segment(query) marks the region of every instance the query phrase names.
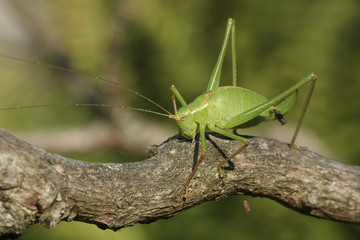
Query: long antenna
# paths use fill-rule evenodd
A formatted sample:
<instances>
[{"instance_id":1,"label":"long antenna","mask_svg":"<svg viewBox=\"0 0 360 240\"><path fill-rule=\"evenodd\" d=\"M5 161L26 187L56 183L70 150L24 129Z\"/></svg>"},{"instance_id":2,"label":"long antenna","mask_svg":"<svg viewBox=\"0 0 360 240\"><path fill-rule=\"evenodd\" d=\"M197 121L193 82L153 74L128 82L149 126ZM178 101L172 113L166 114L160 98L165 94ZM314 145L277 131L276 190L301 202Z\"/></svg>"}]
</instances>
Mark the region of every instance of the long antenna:
<instances>
[{"instance_id":1,"label":"long antenna","mask_svg":"<svg viewBox=\"0 0 360 240\"><path fill-rule=\"evenodd\" d=\"M125 106L120 105L100 104L91 104L83 103L85 104L79 103L71 103L67 104L47 104L29 105L12 107L8 107L0 108L0 111L7 110L25 109L30 108L48 107L52 107L57 106L55 107L63 106L71 106L90 107L99 107L118 108L127 109L145 112L154 114L171 118L173 118L173 115L171 114L167 115L169 114L160 113L158 112L145 109L138 108Z\"/></svg>"},{"instance_id":2,"label":"long antenna","mask_svg":"<svg viewBox=\"0 0 360 240\"><path fill-rule=\"evenodd\" d=\"M129 88L125 87L120 84L98 76L67 68L59 66L41 62L36 61L32 61L12 56L0 53L0 57L19 61L32 64L45 66L49 68L60 70L64 71L83 76L92 78L103 81L107 83L115 85L121 88L142 98L156 106L168 114L170 115L172 114L163 107L157 103L145 96L136 91ZM4 107L3 110L5 110ZM109 107L111 106L106 106Z\"/></svg>"}]
</instances>

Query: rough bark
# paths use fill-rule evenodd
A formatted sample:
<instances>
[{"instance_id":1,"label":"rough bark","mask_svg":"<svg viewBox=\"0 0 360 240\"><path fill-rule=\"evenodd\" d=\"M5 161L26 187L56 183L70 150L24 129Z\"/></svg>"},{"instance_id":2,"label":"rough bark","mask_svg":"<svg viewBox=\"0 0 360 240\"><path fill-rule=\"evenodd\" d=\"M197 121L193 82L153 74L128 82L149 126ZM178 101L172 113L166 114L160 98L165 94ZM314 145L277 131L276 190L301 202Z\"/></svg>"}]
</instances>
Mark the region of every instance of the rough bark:
<instances>
[{"instance_id":1,"label":"rough bark","mask_svg":"<svg viewBox=\"0 0 360 240\"><path fill-rule=\"evenodd\" d=\"M216 167L218 162L238 148L241 143L212 134L207 135L208 152L190 186L188 199L184 202L182 198L184 191L184 184L198 155L199 149L198 141L189 141L179 136L175 136L156 147L149 148L152 156L144 161L119 164L90 163L66 158L31 145L0 129L0 236L6 237L19 235L30 225L38 222L45 227L53 228L62 220L76 220L95 224L101 228L109 228L114 230L140 223L148 223L163 218L168 218L179 212L204 202L238 194L267 197L277 201L292 209L308 215L331 220L356 224L360 224L360 167L347 165L324 157L311 151L301 151L290 149L287 144L276 140L250 137L250 146L242 153L235 157L225 170L225 179L219 179Z\"/></svg>"}]
</instances>

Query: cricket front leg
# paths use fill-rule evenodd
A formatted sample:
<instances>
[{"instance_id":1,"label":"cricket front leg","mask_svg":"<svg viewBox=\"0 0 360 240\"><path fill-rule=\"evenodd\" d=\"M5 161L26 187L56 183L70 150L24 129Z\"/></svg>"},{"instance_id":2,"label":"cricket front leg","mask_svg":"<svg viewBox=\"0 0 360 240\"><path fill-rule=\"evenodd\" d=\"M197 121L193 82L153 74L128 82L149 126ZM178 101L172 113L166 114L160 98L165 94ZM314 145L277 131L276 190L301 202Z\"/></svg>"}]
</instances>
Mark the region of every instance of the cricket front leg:
<instances>
[{"instance_id":1,"label":"cricket front leg","mask_svg":"<svg viewBox=\"0 0 360 240\"><path fill-rule=\"evenodd\" d=\"M189 197L188 193L188 189L191 181L198 168L199 164L201 163L205 156L206 151L202 151L201 155L194 168L192 172L188 178L188 179L185 185L185 192L183 196L183 200L185 200Z\"/></svg>"},{"instance_id":2,"label":"cricket front leg","mask_svg":"<svg viewBox=\"0 0 360 240\"><path fill-rule=\"evenodd\" d=\"M206 145L205 130L205 126L199 126L200 137L201 147L201 155L191 173L185 185L185 192L183 196L183 200L185 201L188 197L188 191L190 183L198 168L200 163L202 162L205 156L206 152Z\"/></svg>"}]
</instances>

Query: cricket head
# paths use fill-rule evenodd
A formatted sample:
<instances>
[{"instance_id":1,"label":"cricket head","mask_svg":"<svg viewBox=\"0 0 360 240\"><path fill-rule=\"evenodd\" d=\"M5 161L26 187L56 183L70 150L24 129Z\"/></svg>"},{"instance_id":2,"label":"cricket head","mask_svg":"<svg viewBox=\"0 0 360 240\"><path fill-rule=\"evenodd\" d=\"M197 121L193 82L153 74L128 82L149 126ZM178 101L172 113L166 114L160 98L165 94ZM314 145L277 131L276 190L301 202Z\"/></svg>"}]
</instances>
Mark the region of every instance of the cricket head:
<instances>
[{"instance_id":1,"label":"cricket head","mask_svg":"<svg viewBox=\"0 0 360 240\"><path fill-rule=\"evenodd\" d=\"M190 110L187 106L185 107L180 108L176 115L173 117L176 121L180 129L182 135L187 138L194 139L196 135L197 125L192 114L191 109Z\"/></svg>"}]
</instances>

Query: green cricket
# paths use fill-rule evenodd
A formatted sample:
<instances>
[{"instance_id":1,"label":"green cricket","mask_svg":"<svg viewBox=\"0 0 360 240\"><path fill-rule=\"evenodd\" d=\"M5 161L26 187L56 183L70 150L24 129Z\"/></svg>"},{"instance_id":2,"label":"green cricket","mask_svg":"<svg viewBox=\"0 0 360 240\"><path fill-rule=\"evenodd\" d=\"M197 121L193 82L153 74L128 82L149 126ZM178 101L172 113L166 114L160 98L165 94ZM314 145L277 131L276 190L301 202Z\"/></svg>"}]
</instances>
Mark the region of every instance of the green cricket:
<instances>
[{"instance_id":1,"label":"green cricket","mask_svg":"<svg viewBox=\"0 0 360 240\"><path fill-rule=\"evenodd\" d=\"M235 19L229 18L227 22L224 40L216 64L204 93L188 104L174 85L170 87L171 97L174 109L174 114L172 114L155 102L133 90L127 88L119 84L100 77L49 64L34 62L0 54L1 57L17 60L29 63L44 65L48 67L66 71L81 75L98 79L122 88L145 99L163 110L166 114L148 110L123 106L102 104L68 104L66 105L81 106L92 106L124 108L156 114L176 120L182 135L187 138L194 139L197 133L200 132L201 154L196 164L188 178L184 186L184 192L183 199L186 200L189 196L189 187L192 179L201 163L205 157L207 149L205 134L207 128L212 131L243 143L241 147L217 165L218 174L220 178L224 178L224 174L222 166L248 147L250 143L249 140L236 134L236 129L246 128L254 126L262 122L272 120L278 120L283 126L286 122L283 116L290 110L296 100L299 88L310 82L309 90L290 144L290 148L301 149L295 146L295 141L308 106L317 78L313 73L308 75L291 87L282 93L268 100L263 96L253 91L236 86L235 30ZM221 72L227 46L230 38L232 38L233 86L227 86L219 87ZM0 108L0 110L5 110L25 108L55 106L62 106L66 104L46 104L27 106ZM176 100L178 100L183 107L177 109ZM232 133L223 129L233 129Z\"/></svg>"},{"instance_id":2,"label":"green cricket","mask_svg":"<svg viewBox=\"0 0 360 240\"><path fill-rule=\"evenodd\" d=\"M283 117L293 105L296 99L298 89L309 82L311 82L307 97L290 144L290 148L296 148L294 144L313 91L317 77L312 73L307 76L290 88L277 96L268 100L263 96L253 91L236 86L235 34L235 21L229 17L227 24L225 35L222 47L219 56L205 92L188 105L175 86L171 86L170 88L173 101L175 114L169 117L176 120L182 135L188 138L194 139L198 128L200 133L201 155L196 164L185 185L184 199L188 198L188 189L191 181L199 165L204 158L207 150L206 144L205 133L206 128L235 140L245 143L241 147L227 158L219 163L217 167L220 179L224 177L222 166L246 148L250 144L249 140L234 133L229 132L223 129L236 129L252 127L262 122L277 119L283 124L287 123ZM222 66L226 50L230 36L232 36L233 70L233 86L229 86L219 87ZM182 106L177 112L175 96Z\"/></svg>"}]
</instances>

